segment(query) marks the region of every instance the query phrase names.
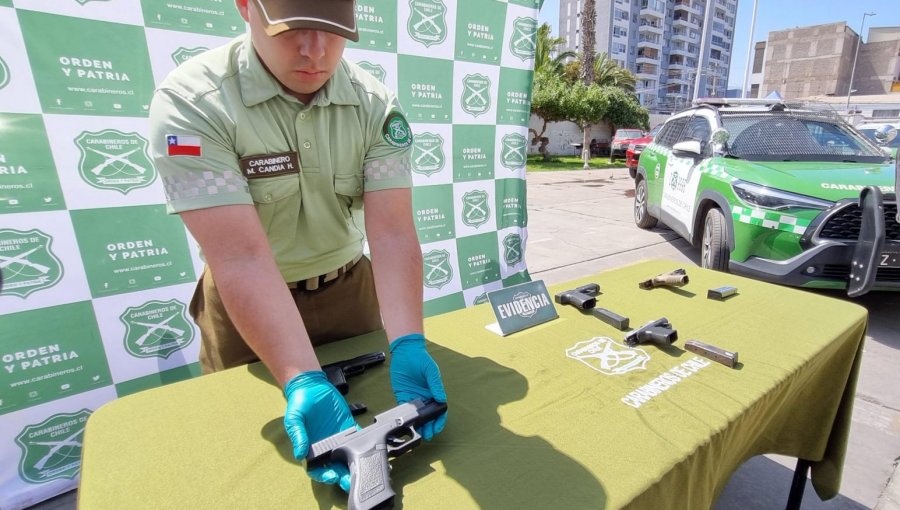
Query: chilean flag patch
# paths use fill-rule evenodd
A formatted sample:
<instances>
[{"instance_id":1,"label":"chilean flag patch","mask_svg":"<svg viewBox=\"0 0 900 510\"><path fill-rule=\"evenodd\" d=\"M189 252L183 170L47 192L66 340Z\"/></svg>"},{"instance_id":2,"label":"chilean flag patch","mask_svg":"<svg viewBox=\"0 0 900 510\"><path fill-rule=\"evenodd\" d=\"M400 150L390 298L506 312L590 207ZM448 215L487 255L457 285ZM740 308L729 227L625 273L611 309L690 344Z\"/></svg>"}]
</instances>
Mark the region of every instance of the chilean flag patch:
<instances>
[{"instance_id":1,"label":"chilean flag patch","mask_svg":"<svg viewBox=\"0 0 900 510\"><path fill-rule=\"evenodd\" d=\"M198 136L184 135L166 135L167 147L167 152L168 156L201 156L201 138Z\"/></svg>"}]
</instances>

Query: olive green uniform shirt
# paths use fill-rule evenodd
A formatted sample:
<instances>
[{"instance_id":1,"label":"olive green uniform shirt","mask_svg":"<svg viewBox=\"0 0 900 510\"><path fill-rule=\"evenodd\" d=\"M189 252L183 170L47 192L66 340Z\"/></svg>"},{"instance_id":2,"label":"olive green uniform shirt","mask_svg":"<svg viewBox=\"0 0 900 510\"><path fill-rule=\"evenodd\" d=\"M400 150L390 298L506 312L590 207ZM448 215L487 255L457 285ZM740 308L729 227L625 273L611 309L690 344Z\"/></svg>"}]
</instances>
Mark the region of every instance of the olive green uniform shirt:
<instances>
[{"instance_id":1,"label":"olive green uniform shirt","mask_svg":"<svg viewBox=\"0 0 900 510\"><path fill-rule=\"evenodd\" d=\"M342 60L335 73L307 106L286 92L276 79L264 68L246 35L191 59L174 70L157 88L150 109L151 154L163 181L170 213L227 205L254 204L285 282L300 281L340 268L361 252L365 236L362 218L363 192L411 187L409 152L413 137L393 92L353 63Z\"/></svg>"}]
</instances>

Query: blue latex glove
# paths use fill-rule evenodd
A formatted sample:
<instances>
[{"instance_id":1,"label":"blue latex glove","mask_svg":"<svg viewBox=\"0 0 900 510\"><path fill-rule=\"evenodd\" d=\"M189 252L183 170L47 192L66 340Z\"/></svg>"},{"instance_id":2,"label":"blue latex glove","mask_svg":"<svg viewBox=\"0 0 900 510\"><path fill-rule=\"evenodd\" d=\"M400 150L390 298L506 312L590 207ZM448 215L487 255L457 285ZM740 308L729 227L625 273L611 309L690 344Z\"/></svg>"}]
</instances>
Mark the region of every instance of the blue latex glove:
<instances>
[{"instance_id":1,"label":"blue latex glove","mask_svg":"<svg viewBox=\"0 0 900 510\"><path fill-rule=\"evenodd\" d=\"M446 394L438 366L425 348L425 337L420 334L411 334L400 337L391 343L390 348L392 355L390 370L392 388L398 405L416 399L424 400L432 399L438 402L447 403ZM448 418L446 412L436 419L425 424L418 430L425 440L431 440L434 435L442 431Z\"/></svg>"},{"instance_id":2,"label":"blue latex glove","mask_svg":"<svg viewBox=\"0 0 900 510\"><path fill-rule=\"evenodd\" d=\"M288 402L284 418L285 429L293 444L293 455L299 460L305 460L311 444L351 427L359 429L344 398L330 382L322 371L301 372L287 383L284 390ZM307 470L308 475L315 481L327 484L338 484L347 493L350 488L350 474L347 464L338 462Z\"/></svg>"}]
</instances>

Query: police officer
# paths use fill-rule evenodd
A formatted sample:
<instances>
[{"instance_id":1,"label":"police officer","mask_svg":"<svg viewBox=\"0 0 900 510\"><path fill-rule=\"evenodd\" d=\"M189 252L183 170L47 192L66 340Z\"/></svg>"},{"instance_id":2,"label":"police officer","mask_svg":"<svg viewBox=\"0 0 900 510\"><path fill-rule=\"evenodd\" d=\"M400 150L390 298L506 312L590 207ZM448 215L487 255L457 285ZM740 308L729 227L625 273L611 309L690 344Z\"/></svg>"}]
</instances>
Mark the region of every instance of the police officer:
<instances>
[{"instance_id":1,"label":"police officer","mask_svg":"<svg viewBox=\"0 0 900 510\"><path fill-rule=\"evenodd\" d=\"M249 34L191 59L174 70L157 88L149 111L153 159L162 177L170 213L178 213L199 244L207 264L195 291L190 310L202 333L201 366L206 373L261 359L284 389L287 405L284 421L298 459L304 459L311 443L356 425L345 400L326 379L312 347L383 328L391 342L390 382L398 404L417 398L447 402L439 369L425 348L422 315L422 259L412 218L409 152L413 137L395 95L369 74L342 58L346 40L358 41L354 0L236 0L238 10L249 26ZM334 464L308 471L312 479L349 489L350 478L346 464ZM423 426L422 435L428 440L443 429L447 414ZM361 254L367 239L372 261Z\"/></svg>"}]
</instances>

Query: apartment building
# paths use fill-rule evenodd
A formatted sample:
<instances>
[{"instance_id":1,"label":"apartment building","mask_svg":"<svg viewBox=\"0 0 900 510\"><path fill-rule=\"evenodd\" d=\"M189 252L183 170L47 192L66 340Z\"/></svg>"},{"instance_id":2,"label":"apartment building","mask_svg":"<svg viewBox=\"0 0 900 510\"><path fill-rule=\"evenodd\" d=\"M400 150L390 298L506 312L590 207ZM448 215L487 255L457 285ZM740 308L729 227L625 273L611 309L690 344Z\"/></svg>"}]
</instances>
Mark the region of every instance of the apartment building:
<instances>
[{"instance_id":1,"label":"apartment building","mask_svg":"<svg viewBox=\"0 0 900 510\"><path fill-rule=\"evenodd\" d=\"M670 111L689 104L694 96L694 87L699 73L699 97L713 96L725 97L733 45L735 21L738 0L594 0L596 5L596 52L605 52L621 66L633 72L638 80L636 88L642 105L653 111ZM566 39L567 50L581 51L581 14L584 0L560 0L559 35Z\"/></svg>"}]
</instances>

